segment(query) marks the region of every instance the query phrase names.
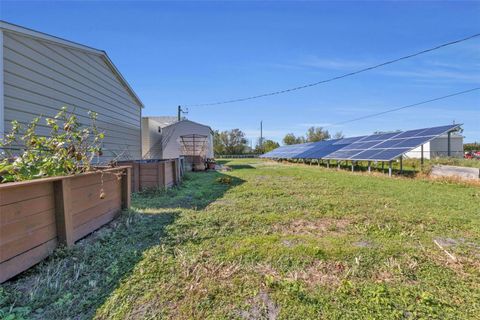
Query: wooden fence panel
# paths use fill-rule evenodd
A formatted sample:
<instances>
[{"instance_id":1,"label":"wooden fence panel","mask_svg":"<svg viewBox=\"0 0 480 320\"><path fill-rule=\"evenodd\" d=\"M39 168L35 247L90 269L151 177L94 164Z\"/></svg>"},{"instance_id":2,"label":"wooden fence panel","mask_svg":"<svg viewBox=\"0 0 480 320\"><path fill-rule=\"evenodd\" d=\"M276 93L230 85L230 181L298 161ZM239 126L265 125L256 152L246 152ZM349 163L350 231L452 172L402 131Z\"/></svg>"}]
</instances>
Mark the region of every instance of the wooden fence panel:
<instances>
[{"instance_id":1,"label":"wooden fence panel","mask_svg":"<svg viewBox=\"0 0 480 320\"><path fill-rule=\"evenodd\" d=\"M170 187L180 182L181 178L180 164L179 159L174 159L172 160L160 160L151 162L133 161L125 161L120 163L123 165L127 165L132 166L131 175L131 188L132 192L138 192L147 189L162 189L166 187Z\"/></svg>"},{"instance_id":2,"label":"wooden fence panel","mask_svg":"<svg viewBox=\"0 0 480 320\"><path fill-rule=\"evenodd\" d=\"M0 283L31 267L49 255L56 246L60 243L71 245L76 241L112 220L122 209L130 207L130 197L131 187L130 168L120 167L99 172L88 173L72 176L46 178L29 181L1 184L0 189Z\"/></svg>"},{"instance_id":3,"label":"wooden fence panel","mask_svg":"<svg viewBox=\"0 0 480 320\"><path fill-rule=\"evenodd\" d=\"M16 274L27 269L49 255L52 245L56 245L55 204L53 181L43 183L39 183L30 185L26 184L21 186L0 191L0 283Z\"/></svg>"}]
</instances>

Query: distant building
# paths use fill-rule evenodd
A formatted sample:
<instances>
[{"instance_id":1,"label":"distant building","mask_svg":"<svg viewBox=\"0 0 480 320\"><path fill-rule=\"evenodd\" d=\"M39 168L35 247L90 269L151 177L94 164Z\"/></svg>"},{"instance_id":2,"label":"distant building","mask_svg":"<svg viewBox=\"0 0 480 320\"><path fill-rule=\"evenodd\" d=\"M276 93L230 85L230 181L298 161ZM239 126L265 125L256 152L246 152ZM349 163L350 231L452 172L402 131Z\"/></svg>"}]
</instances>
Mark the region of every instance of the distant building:
<instances>
[{"instance_id":1,"label":"distant building","mask_svg":"<svg viewBox=\"0 0 480 320\"><path fill-rule=\"evenodd\" d=\"M433 159L439 157L449 157L448 150L448 135L442 135L428 142L423 145L423 155L424 159ZM450 141L450 157L462 158L464 154L463 149L463 136L461 135L451 134ZM415 158L420 159L422 155L422 147L418 147L405 154L405 158Z\"/></svg>"},{"instance_id":2,"label":"distant building","mask_svg":"<svg viewBox=\"0 0 480 320\"><path fill-rule=\"evenodd\" d=\"M183 156L187 157L187 162L201 162L209 158L213 158L213 130L208 126L185 119L178 121L177 117L160 116L156 117L142 117L142 154L144 159L169 159Z\"/></svg>"},{"instance_id":3,"label":"distant building","mask_svg":"<svg viewBox=\"0 0 480 320\"><path fill-rule=\"evenodd\" d=\"M100 160L105 161L116 159L139 159L141 155L141 115L143 104L104 51L5 22L0 20L0 136L11 131L11 121L16 120L24 126L30 123L35 118L40 116L53 117L65 106L76 115L81 125L91 124L88 111L98 112L97 126L105 135L103 142L103 155ZM51 130L41 123L37 126L37 134L48 136ZM15 149L21 149L23 145L17 145Z\"/></svg>"}]
</instances>

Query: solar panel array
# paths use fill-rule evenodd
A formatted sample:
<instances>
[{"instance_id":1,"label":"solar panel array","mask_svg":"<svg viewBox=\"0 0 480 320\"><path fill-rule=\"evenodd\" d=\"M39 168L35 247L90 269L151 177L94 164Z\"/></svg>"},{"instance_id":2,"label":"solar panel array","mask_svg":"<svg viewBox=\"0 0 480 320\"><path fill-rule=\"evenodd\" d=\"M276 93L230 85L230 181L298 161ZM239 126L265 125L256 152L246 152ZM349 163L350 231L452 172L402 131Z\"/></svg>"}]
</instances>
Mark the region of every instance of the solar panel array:
<instances>
[{"instance_id":1,"label":"solar panel array","mask_svg":"<svg viewBox=\"0 0 480 320\"><path fill-rule=\"evenodd\" d=\"M283 146L269 152L261 156L262 158L285 159L325 159L346 160L361 161L359 160L378 161L390 161L418 147L435 138L460 127L460 124L450 125L405 131L402 131L339 139L293 145Z\"/></svg>"}]
</instances>

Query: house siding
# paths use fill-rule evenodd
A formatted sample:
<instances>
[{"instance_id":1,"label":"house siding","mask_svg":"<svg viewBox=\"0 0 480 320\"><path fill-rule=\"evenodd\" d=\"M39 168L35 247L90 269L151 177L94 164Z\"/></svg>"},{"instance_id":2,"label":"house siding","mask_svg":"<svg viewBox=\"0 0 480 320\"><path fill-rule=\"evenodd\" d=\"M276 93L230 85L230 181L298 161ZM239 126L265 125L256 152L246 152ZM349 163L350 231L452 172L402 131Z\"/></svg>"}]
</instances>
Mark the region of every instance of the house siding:
<instances>
[{"instance_id":1,"label":"house siding","mask_svg":"<svg viewBox=\"0 0 480 320\"><path fill-rule=\"evenodd\" d=\"M11 129L11 121L16 120L23 124L28 124L32 119L41 115L48 117L52 117L64 106L75 113L82 125L90 125L88 114L90 110L98 113L97 127L106 134L103 142L104 155L101 160L108 161L119 155L123 158L137 159L141 157L141 108L136 102L116 75L105 62L102 56L78 49L68 48L62 45L12 32L4 31L3 43L4 85L4 121L6 133ZM40 125L37 132L42 135L48 135L49 131L46 126Z\"/></svg>"}]
</instances>

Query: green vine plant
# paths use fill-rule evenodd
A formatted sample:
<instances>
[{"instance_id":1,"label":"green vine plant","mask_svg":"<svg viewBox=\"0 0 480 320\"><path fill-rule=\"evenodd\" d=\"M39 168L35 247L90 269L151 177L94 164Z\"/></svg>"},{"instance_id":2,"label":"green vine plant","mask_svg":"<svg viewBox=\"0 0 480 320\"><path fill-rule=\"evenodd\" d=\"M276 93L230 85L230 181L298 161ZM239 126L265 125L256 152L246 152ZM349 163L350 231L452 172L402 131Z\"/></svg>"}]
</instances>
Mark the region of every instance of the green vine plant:
<instances>
[{"instance_id":1,"label":"green vine plant","mask_svg":"<svg viewBox=\"0 0 480 320\"><path fill-rule=\"evenodd\" d=\"M45 118L45 124L50 130L50 135L42 136L37 133L37 129L42 117L35 118L25 127L15 120L11 122L12 126L10 133L6 134L0 142L0 148L3 152L0 156L0 178L2 183L35 179L54 176L72 175L93 170L92 161L95 157L102 156L102 142L105 133L99 131L96 124L97 118L97 113L88 111L91 122L89 126L82 126L73 112L67 112L67 107L62 107L54 118ZM18 153L22 148L24 152Z\"/></svg>"}]
</instances>

